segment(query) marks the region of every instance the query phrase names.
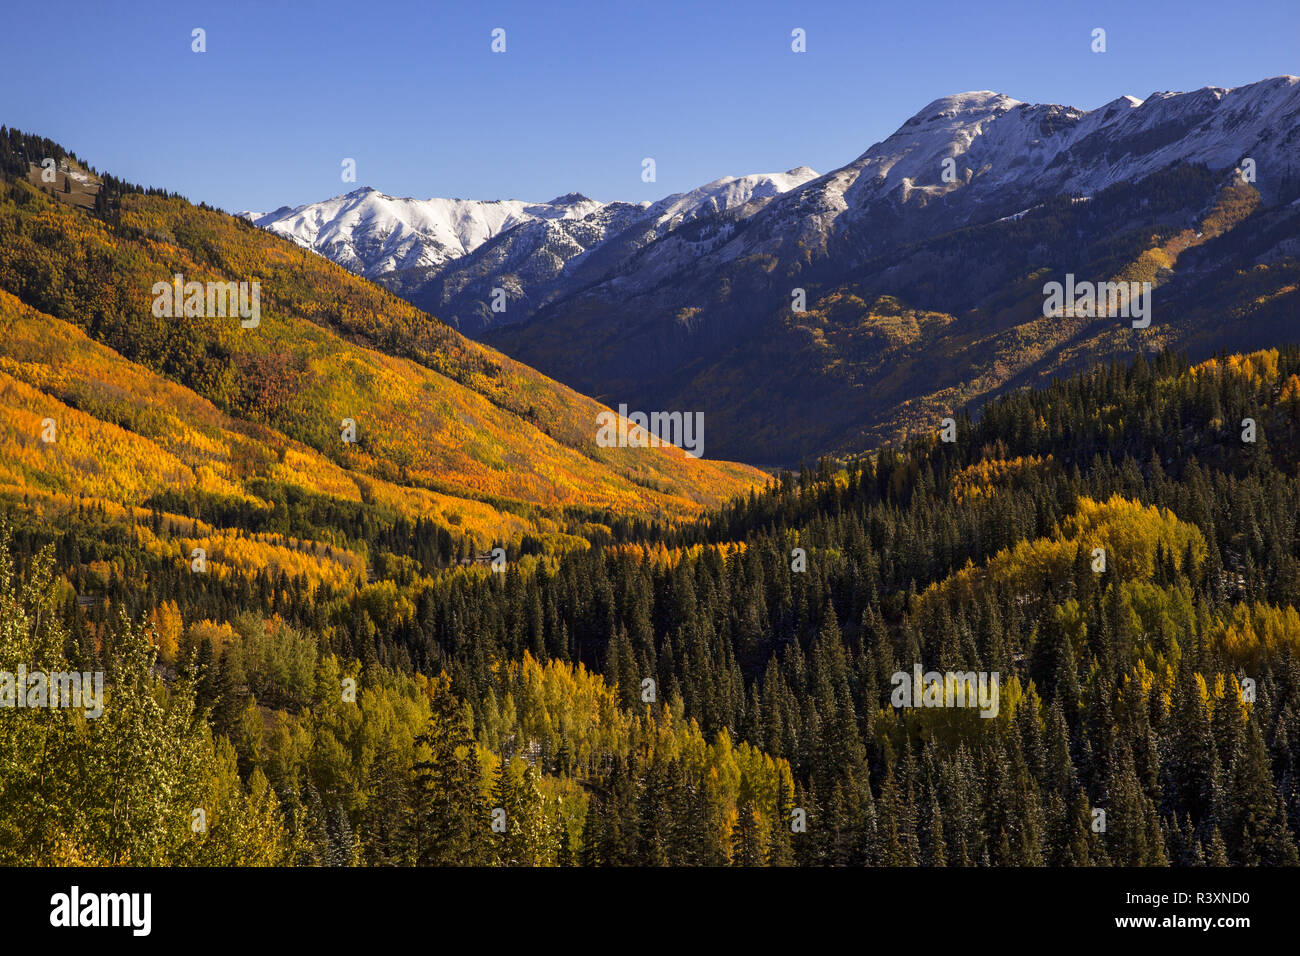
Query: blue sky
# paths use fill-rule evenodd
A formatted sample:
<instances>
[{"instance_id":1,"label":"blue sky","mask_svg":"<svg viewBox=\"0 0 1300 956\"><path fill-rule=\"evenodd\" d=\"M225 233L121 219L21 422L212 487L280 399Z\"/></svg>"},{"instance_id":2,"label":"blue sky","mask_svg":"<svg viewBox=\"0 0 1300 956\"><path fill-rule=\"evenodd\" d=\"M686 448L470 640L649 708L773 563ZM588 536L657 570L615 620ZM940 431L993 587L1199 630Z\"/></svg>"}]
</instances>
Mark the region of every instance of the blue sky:
<instances>
[{"instance_id":1,"label":"blue sky","mask_svg":"<svg viewBox=\"0 0 1300 956\"><path fill-rule=\"evenodd\" d=\"M599 199L650 200L718 178L809 165L823 173L855 158L937 96L990 88L1022 100L1094 108L1122 94L1240 85L1283 73L1300 73L1300 3L1295 0L1068 2L1053 0L966 2L679 2L541 3L173 2L164 3L10 4L0 45L0 122L55 138L104 171L227 208L265 210L324 198L356 188L339 179L342 158L357 160L357 182L396 195L543 200L574 190ZM1090 33L1096 26L1107 30L1107 53L1092 53ZM807 31L807 53L792 53L790 33L796 26ZM191 29L206 29L207 53L191 53ZM641 182L641 159L656 159L657 182ZM491 30L506 29L506 53L491 53Z\"/></svg>"}]
</instances>

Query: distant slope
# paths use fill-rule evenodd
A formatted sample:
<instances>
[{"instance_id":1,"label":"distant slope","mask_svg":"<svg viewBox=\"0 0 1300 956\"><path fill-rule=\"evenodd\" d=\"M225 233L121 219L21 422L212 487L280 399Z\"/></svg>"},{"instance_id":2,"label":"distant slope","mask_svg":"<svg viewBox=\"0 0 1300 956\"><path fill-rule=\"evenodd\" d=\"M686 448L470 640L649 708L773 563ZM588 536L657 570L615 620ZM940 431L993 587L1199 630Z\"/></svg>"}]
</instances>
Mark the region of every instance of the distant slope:
<instances>
[{"instance_id":1,"label":"distant slope","mask_svg":"<svg viewBox=\"0 0 1300 956\"><path fill-rule=\"evenodd\" d=\"M638 406L703 409L726 458L791 463L827 452L862 449L910 428L929 428L973 399L1094 360L1174 346L1199 357L1221 348L1254 348L1288 341L1277 334L1300 317L1296 286L1300 201L1300 77L1280 77L1238 88L1124 97L1093 111L1025 103L991 92L960 94L930 104L852 163L772 199L761 207L703 218L662 236L604 275L590 271L525 322L490 332L484 340L588 393ZM1071 273L1084 281L1154 281L1152 326L1140 333L1116 316L1090 322L1043 320L1043 285ZM793 310L795 290L803 290L807 311Z\"/></svg>"}]
</instances>

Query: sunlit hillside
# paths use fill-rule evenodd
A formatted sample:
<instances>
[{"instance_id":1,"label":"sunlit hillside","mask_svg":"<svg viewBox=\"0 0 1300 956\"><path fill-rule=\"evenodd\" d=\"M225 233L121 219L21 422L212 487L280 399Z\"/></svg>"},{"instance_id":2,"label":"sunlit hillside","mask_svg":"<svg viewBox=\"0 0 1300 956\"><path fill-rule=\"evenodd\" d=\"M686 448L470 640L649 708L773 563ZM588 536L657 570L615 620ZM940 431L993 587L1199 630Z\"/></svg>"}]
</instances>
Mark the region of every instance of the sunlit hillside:
<instances>
[{"instance_id":1,"label":"sunlit hillside","mask_svg":"<svg viewBox=\"0 0 1300 956\"><path fill-rule=\"evenodd\" d=\"M463 337L403 301L330 263L217 211L193 206L180 198L133 191L107 176L93 212L78 208L24 180L0 182L0 490L53 513L82 498L126 509L158 509L178 519L238 507L266 511L284 494L371 512L378 525L400 518L428 522L467 549L518 546L525 537L563 550L611 513L628 518L684 519L744 491L764 476L748 467L693 458L676 447L602 448L595 441L601 405ZM180 273L186 282L259 282L260 315L255 327L232 316L157 317L153 312L154 286ZM355 424L355 442L344 441L345 420Z\"/></svg>"}]
</instances>

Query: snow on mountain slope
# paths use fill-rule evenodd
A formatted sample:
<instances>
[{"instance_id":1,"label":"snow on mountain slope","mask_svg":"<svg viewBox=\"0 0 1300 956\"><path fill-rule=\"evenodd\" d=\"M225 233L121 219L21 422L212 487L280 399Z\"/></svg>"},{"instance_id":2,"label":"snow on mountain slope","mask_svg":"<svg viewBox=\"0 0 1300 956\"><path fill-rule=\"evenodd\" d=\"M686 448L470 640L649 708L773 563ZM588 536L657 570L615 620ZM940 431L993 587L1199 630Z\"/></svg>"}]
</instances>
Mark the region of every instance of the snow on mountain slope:
<instances>
[{"instance_id":1,"label":"snow on mountain slope","mask_svg":"<svg viewBox=\"0 0 1300 956\"><path fill-rule=\"evenodd\" d=\"M801 166L782 173L720 178L689 192L671 195L651 205L647 211L647 218L654 220L657 225L674 227L679 224L699 217L745 206L753 200L769 199L798 187L817 177L818 173L806 166Z\"/></svg>"},{"instance_id":2,"label":"snow on mountain slope","mask_svg":"<svg viewBox=\"0 0 1300 956\"><path fill-rule=\"evenodd\" d=\"M245 215L258 225L314 250L353 271L371 277L401 269L439 265L468 254L492 238L524 222L561 219L581 219L605 205L575 193L546 203L528 203L515 200L482 201L438 198L423 200L390 197L368 186L338 197L254 218Z\"/></svg>"},{"instance_id":3,"label":"snow on mountain slope","mask_svg":"<svg viewBox=\"0 0 1300 956\"><path fill-rule=\"evenodd\" d=\"M523 220L500 232L462 256L435 265L404 268L376 276L377 281L427 311L471 334L490 326L524 318L553 288L569 263L579 260L611 236L644 219L647 205L615 202L601 205L581 218L540 218ZM497 287L505 291L508 303L505 313L495 312L489 307Z\"/></svg>"},{"instance_id":4,"label":"snow on mountain slope","mask_svg":"<svg viewBox=\"0 0 1300 956\"><path fill-rule=\"evenodd\" d=\"M878 204L925 206L942 197L949 216L943 227L984 220L1001 203L1065 194L1092 195L1120 181L1133 182L1175 163L1202 163L1213 169L1229 168L1250 156L1261 171L1257 185L1265 196L1300 170L1300 77L1284 76L1233 89L1211 88L1185 93L1155 93L1143 101L1127 95L1089 112L1056 105L1030 105L987 90L937 99L905 123L897 132L827 178L770 204L765 216L800 215L811 205L829 213L833 221L848 212L845 225L880 211Z\"/></svg>"}]
</instances>

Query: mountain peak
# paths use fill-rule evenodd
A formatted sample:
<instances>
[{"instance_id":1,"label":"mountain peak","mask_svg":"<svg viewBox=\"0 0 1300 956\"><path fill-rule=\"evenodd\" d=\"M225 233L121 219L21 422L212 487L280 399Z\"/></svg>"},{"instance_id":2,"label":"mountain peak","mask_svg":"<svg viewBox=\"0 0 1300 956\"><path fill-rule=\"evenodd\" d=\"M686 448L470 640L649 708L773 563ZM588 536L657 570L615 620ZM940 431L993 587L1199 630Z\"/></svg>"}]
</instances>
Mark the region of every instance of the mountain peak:
<instances>
[{"instance_id":1,"label":"mountain peak","mask_svg":"<svg viewBox=\"0 0 1300 956\"><path fill-rule=\"evenodd\" d=\"M954 118L961 115L983 115L991 113L1000 113L1025 104L1020 101L995 91L983 90L955 94L934 100L912 117L905 125L922 124Z\"/></svg>"},{"instance_id":2,"label":"mountain peak","mask_svg":"<svg viewBox=\"0 0 1300 956\"><path fill-rule=\"evenodd\" d=\"M575 204L594 202L590 198L579 192L571 192L548 201L547 205L558 206L577 205Z\"/></svg>"}]
</instances>

